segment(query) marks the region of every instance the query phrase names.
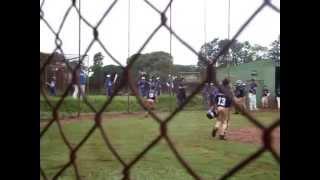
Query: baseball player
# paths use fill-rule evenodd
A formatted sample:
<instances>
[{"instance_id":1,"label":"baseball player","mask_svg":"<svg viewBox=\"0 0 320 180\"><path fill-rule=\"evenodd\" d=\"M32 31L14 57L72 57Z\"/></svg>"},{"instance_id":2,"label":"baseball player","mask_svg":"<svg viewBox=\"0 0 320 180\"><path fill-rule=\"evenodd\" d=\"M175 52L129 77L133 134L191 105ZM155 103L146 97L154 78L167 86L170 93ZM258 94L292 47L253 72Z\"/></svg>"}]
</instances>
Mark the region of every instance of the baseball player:
<instances>
[{"instance_id":1,"label":"baseball player","mask_svg":"<svg viewBox=\"0 0 320 180\"><path fill-rule=\"evenodd\" d=\"M235 92L234 90L235 101L239 104L240 104L242 108L246 108L246 101L245 86L245 82L244 84L241 80L237 80L236 83ZM235 108L235 114L238 114L238 112Z\"/></svg>"},{"instance_id":2,"label":"baseball player","mask_svg":"<svg viewBox=\"0 0 320 180\"><path fill-rule=\"evenodd\" d=\"M139 95L143 97L146 97L147 95L148 82L146 81L144 76L142 76L140 80L138 82Z\"/></svg>"},{"instance_id":3,"label":"baseball player","mask_svg":"<svg viewBox=\"0 0 320 180\"><path fill-rule=\"evenodd\" d=\"M177 105L179 106L183 104L183 103L186 99L186 92L185 88L181 82L178 86L178 89L176 94L177 100Z\"/></svg>"},{"instance_id":4,"label":"baseball player","mask_svg":"<svg viewBox=\"0 0 320 180\"><path fill-rule=\"evenodd\" d=\"M80 75L80 90L81 88L80 94L80 98L82 98L85 94L86 79L87 78L86 75L82 69L80 71L79 77Z\"/></svg>"},{"instance_id":5,"label":"baseball player","mask_svg":"<svg viewBox=\"0 0 320 180\"><path fill-rule=\"evenodd\" d=\"M174 79L174 75L173 77L170 73L168 76L168 80L166 84L168 89L168 91L170 95L174 95L174 81L173 83Z\"/></svg>"},{"instance_id":6,"label":"baseball player","mask_svg":"<svg viewBox=\"0 0 320 180\"><path fill-rule=\"evenodd\" d=\"M278 108L279 111L280 109L280 85L278 89L277 87L276 94L276 96Z\"/></svg>"},{"instance_id":7,"label":"baseball player","mask_svg":"<svg viewBox=\"0 0 320 180\"><path fill-rule=\"evenodd\" d=\"M112 75L108 74L106 76L105 86L107 91L106 92L107 96L110 96L108 97L112 96L113 82L111 78L111 76Z\"/></svg>"},{"instance_id":8,"label":"baseball player","mask_svg":"<svg viewBox=\"0 0 320 180\"><path fill-rule=\"evenodd\" d=\"M81 99L85 93L86 77L86 75L82 69L80 69L79 75L76 79L76 82L78 82L72 86L74 87L73 98L75 98L75 99L80 96ZM81 91L79 93L79 86L80 85L80 88ZM76 84L79 83L79 85L78 84Z\"/></svg>"},{"instance_id":9,"label":"baseball player","mask_svg":"<svg viewBox=\"0 0 320 180\"><path fill-rule=\"evenodd\" d=\"M214 119L212 118L217 117L216 108L216 106L215 99L219 91L218 88L215 87L213 83L210 83L210 86L208 90L208 103L207 101L209 108L209 109L207 113L207 117L210 119Z\"/></svg>"},{"instance_id":10,"label":"baseball player","mask_svg":"<svg viewBox=\"0 0 320 180\"><path fill-rule=\"evenodd\" d=\"M53 76L49 84L48 81L46 84L48 85L50 94L52 96L56 96L56 78Z\"/></svg>"},{"instance_id":11,"label":"baseball player","mask_svg":"<svg viewBox=\"0 0 320 180\"><path fill-rule=\"evenodd\" d=\"M152 110L156 109L155 108L156 96L156 91L155 86L151 86L149 92L148 92L146 100L145 99L144 103L147 108L147 109ZM145 117L148 117L148 113L146 110L146 114Z\"/></svg>"},{"instance_id":12,"label":"baseball player","mask_svg":"<svg viewBox=\"0 0 320 180\"><path fill-rule=\"evenodd\" d=\"M263 90L262 98L261 99L263 109L264 108L268 108L269 106L269 102L268 101L270 94L269 90L268 90L266 86Z\"/></svg>"},{"instance_id":13,"label":"baseball player","mask_svg":"<svg viewBox=\"0 0 320 180\"><path fill-rule=\"evenodd\" d=\"M256 96L256 90L258 85L256 83L254 79L252 79L250 84L249 87L249 92L248 96L249 100L249 107L250 111L259 110L257 109Z\"/></svg>"},{"instance_id":14,"label":"baseball player","mask_svg":"<svg viewBox=\"0 0 320 180\"><path fill-rule=\"evenodd\" d=\"M213 100L215 104L212 108L211 111L211 115L216 116L217 120L213 129L212 133L212 137L215 137L219 129L219 139L222 140L226 140L225 138L229 120L229 112L231 105L232 100L229 98L232 98L232 94L230 90L229 84L229 80L228 79L224 79L222 83L222 87L218 87L218 91L215 96L210 96L215 99Z\"/></svg>"}]
</instances>

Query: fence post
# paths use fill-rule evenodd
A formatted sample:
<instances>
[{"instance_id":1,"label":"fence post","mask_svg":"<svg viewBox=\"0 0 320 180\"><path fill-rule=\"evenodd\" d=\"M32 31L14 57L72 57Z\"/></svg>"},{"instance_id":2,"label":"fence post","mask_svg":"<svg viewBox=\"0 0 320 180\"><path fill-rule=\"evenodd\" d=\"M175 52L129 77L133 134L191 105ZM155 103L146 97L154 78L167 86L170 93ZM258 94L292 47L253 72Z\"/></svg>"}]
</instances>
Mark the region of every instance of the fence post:
<instances>
[{"instance_id":1,"label":"fence post","mask_svg":"<svg viewBox=\"0 0 320 180\"><path fill-rule=\"evenodd\" d=\"M127 85L127 113L130 113L130 89Z\"/></svg>"}]
</instances>

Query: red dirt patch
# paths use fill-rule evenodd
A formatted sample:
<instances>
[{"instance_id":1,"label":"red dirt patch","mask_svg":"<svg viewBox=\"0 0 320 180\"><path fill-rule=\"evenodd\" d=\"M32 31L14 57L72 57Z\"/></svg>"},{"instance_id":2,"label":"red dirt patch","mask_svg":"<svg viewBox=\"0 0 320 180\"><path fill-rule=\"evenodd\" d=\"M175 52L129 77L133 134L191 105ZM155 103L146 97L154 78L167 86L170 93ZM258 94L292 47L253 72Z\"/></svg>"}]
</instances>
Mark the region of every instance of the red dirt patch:
<instances>
[{"instance_id":1,"label":"red dirt patch","mask_svg":"<svg viewBox=\"0 0 320 180\"><path fill-rule=\"evenodd\" d=\"M253 128L249 128L233 129L229 130L227 134L227 139L232 140L230 141L235 141L243 143L256 144L263 144L262 139L262 131L257 128L255 128L251 127ZM280 154L280 128L278 127L273 130L272 135L273 142L272 143L273 148Z\"/></svg>"}]
</instances>

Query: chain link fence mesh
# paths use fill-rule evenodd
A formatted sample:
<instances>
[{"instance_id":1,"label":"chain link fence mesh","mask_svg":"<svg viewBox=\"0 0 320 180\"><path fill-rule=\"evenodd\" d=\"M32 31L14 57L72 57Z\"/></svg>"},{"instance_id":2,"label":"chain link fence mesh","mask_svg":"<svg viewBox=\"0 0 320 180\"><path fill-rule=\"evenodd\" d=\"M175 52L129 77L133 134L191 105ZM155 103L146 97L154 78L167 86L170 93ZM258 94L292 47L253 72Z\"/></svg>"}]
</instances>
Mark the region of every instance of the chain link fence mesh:
<instances>
[{"instance_id":1,"label":"chain link fence mesh","mask_svg":"<svg viewBox=\"0 0 320 180\"><path fill-rule=\"evenodd\" d=\"M147 0L143 0L147 5L159 14L160 21L132 58L125 68L107 49L103 43L99 38L99 32L98 28L105 19L116 4L118 0L112 2L96 25L90 24L80 12L76 0L72 0L64 15L61 24L56 32L45 18L45 13L42 8L46 1L43 0L40 5L40 21L44 22L55 37L55 48L49 57L40 67L40 92L52 111L52 119L40 130L40 140L48 130L55 122L58 126L58 129L63 141L67 146L69 150L69 161L62 166L52 179L58 179L66 169L72 166L74 170L76 179L81 179L76 161L77 157L77 153L82 146L95 131L100 131L106 145L114 156L121 164L123 168L122 173L122 179L130 179L130 170L148 151L158 144L161 139L165 140L176 158L190 175L195 179L202 179L200 174L196 173L191 166L179 153L167 132L168 124L178 112L182 110L196 94L200 92L206 82L212 81L217 85L216 72L214 65L216 60L221 56L225 55L233 42L245 29L250 22L265 8L270 8L279 13L280 9L275 6L270 0L264 0L261 4L247 20L243 24L238 30L231 40L218 54L214 60L207 64L207 77L192 93L183 104L175 109L168 117L163 120L145 106L141 97L136 96L139 103L151 116L158 124L160 128L160 134L147 145L134 159L127 163L122 158L110 142L108 135L103 128L101 124L103 112L111 103L117 93L128 85L132 91L138 94L138 91L130 74L130 69L140 55L144 48L161 28L165 29L184 46L196 55L201 60L208 62L208 60L200 54L193 48L167 24L167 18L166 14L171 5L174 0L169 1L165 8L161 10ZM96 109L84 96L82 100L95 114L94 119L94 124L84 136L78 144L74 145L70 143L63 130L59 117L59 109L74 84L79 84L76 80L76 74L84 60L84 56L80 59L75 67L71 67L68 61L64 58L64 62L69 70L72 72L72 83L69 83L58 102L52 105L47 95L43 86L45 83L42 77L45 72L45 68L51 63L54 53L58 52L64 55L62 47L63 41L59 36L62 29L69 14L72 9L75 9L81 20L84 24L92 29L93 37L83 54L86 55L94 43L98 43L107 55L117 64L123 69L122 78L115 88L113 95L106 101L100 109ZM280 119L276 119L273 124L267 127L260 123L258 119L253 116L250 112L244 109L231 98L236 109L240 112L252 123L263 132L262 138L263 146L242 161L226 172L218 179L227 179L252 162L261 156L264 152L269 151L280 166L280 155L275 150L272 145L272 133L274 129L280 126ZM48 179L47 175L40 165L40 174L43 179Z\"/></svg>"}]
</instances>

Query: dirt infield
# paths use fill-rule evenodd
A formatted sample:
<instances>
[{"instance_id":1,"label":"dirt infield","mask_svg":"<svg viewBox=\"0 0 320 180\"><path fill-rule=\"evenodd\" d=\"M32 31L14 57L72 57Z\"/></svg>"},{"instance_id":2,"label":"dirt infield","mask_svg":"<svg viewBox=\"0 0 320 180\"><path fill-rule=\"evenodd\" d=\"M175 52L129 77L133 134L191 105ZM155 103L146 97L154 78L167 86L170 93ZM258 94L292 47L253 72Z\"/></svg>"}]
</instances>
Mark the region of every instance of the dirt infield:
<instances>
[{"instance_id":1,"label":"dirt infield","mask_svg":"<svg viewBox=\"0 0 320 180\"><path fill-rule=\"evenodd\" d=\"M251 128L232 129L229 130L227 134L227 139L232 140L230 141L235 141L243 143L256 144L262 144L262 132L258 128L250 127ZM273 141L272 145L277 152L280 153L280 128L275 128L272 133Z\"/></svg>"}]
</instances>

